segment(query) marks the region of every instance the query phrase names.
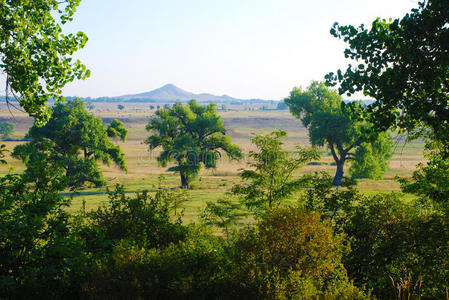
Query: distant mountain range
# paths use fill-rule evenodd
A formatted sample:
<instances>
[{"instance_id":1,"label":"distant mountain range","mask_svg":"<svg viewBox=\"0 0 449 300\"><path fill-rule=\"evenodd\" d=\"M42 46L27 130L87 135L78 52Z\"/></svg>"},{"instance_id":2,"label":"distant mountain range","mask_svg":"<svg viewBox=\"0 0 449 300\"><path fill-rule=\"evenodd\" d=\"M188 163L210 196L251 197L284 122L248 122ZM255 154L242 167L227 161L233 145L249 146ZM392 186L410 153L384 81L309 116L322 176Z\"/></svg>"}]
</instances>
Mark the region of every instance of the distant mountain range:
<instances>
[{"instance_id":1,"label":"distant mountain range","mask_svg":"<svg viewBox=\"0 0 449 300\"><path fill-rule=\"evenodd\" d=\"M86 98L88 100L95 102L172 102L181 101L183 102L195 99L201 102L232 103L230 102L258 102L273 101L275 100L251 99L240 99L231 97L227 95L218 96L207 93L196 94L182 89L172 84L167 84L159 88L148 92L112 97Z\"/></svg>"}]
</instances>

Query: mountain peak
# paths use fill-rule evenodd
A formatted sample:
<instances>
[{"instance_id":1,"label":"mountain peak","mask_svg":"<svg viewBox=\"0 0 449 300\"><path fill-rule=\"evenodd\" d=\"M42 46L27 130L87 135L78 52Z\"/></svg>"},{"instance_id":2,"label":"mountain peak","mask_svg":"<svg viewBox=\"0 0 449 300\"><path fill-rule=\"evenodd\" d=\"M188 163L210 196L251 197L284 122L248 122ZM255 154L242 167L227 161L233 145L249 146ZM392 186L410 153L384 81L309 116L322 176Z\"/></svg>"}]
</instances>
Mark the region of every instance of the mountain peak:
<instances>
[{"instance_id":1,"label":"mountain peak","mask_svg":"<svg viewBox=\"0 0 449 300\"><path fill-rule=\"evenodd\" d=\"M200 101L212 101L235 100L239 100L225 95L221 96L217 96L210 94L203 93L201 94L195 94L182 89L171 83L168 83L157 89L147 92L131 95L126 95L119 97L125 100L142 99L147 99L163 101L187 101L193 99Z\"/></svg>"}]
</instances>

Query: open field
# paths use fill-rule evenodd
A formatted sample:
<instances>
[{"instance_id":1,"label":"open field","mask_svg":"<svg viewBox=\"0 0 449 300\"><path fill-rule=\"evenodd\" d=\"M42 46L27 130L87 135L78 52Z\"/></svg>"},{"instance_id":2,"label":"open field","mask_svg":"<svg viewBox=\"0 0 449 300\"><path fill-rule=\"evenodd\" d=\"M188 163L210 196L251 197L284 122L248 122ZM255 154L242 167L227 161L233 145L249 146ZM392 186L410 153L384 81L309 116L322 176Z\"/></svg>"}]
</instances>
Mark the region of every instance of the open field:
<instances>
[{"instance_id":1,"label":"open field","mask_svg":"<svg viewBox=\"0 0 449 300\"><path fill-rule=\"evenodd\" d=\"M179 175L166 171L166 168L159 167L156 160L157 151L149 153L147 145L142 142L148 135L144 127L155 111L149 109L149 103L125 103L125 110L117 110L117 103L95 103L94 114L103 118L105 122L109 122L114 118L124 121L129 131L128 138L125 143L119 143L125 153L129 172L127 174L112 166L102 166L109 188L117 183L125 184L127 191L154 190L157 185L159 175L164 174L167 187L174 187L179 185ZM274 129L282 129L288 132L286 147L292 151L297 143L303 146L309 145L306 129L288 111L268 110L231 110L219 112L234 143L238 144L246 154L253 149L250 141L252 134L262 131L268 132ZM240 180L238 176L239 170L246 167L246 160L232 161L223 156L215 170L203 170L193 185L194 189L189 191L191 200L186 203L185 212L186 221L195 219L206 201L213 201L220 197L230 190L232 186ZM396 176L409 177L415 169L416 164L423 160L422 153L423 145L420 141L406 144L398 140L396 143L395 154L391 162L391 168L386 175L385 179L380 181L366 180L361 180L357 186L365 193L399 191L399 185L395 179ZM87 209L93 209L106 200L106 188L88 188L74 195L71 210L78 210L85 199ZM16 124L15 139L21 139L32 124L32 120L22 113L13 110L13 117L5 106L0 106L0 121L7 121ZM298 174L319 171L325 171L333 175L336 168L330 164L334 161L326 149L322 148L321 164L305 166ZM5 175L11 168L16 172L21 172L23 168L22 162L7 157L9 165L0 167L0 173ZM4 142L9 150L21 142Z\"/></svg>"}]
</instances>

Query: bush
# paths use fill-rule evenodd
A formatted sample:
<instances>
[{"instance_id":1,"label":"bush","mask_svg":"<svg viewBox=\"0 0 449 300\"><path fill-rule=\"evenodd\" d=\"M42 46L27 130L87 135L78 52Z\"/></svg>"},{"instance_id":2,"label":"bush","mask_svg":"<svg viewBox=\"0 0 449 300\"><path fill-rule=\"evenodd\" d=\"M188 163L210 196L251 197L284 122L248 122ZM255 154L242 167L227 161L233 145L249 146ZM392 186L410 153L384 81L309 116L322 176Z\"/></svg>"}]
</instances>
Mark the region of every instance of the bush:
<instances>
[{"instance_id":1,"label":"bush","mask_svg":"<svg viewBox=\"0 0 449 300\"><path fill-rule=\"evenodd\" d=\"M69 214L64 210L69 202L59 194L66 184L65 178L59 175L55 169L51 170L42 168L41 174L32 184L26 175L7 175L0 178L0 299L39 299L44 297L48 299L59 298L71 298L76 297L78 290L72 280L76 268L82 258L80 254L80 249L70 233ZM36 167L41 162L35 162Z\"/></svg>"},{"instance_id":2,"label":"bush","mask_svg":"<svg viewBox=\"0 0 449 300\"><path fill-rule=\"evenodd\" d=\"M195 228L191 228L186 239L176 244L171 244L164 248L158 248L146 249L131 245L123 241L115 247L111 255L97 261L91 276L90 282L85 286L84 291L87 298L106 299L209 299L226 298L227 291L220 287L220 276L228 264L225 258L223 247L219 240L211 234Z\"/></svg>"},{"instance_id":3,"label":"bush","mask_svg":"<svg viewBox=\"0 0 449 300\"><path fill-rule=\"evenodd\" d=\"M166 247L171 243L176 243L186 238L187 231L180 218L173 220L170 213L169 191L163 190L159 190L153 197L146 191L138 193L134 196L127 196L124 190L123 186L117 185L113 191L108 191L109 202L96 210L78 218L76 229L78 235L83 241L86 251L101 254L112 251L115 246L126 240L136 246L149 249Z\"/></svg>"},{"instance_id":4,"label":"bush","mask_svg":"<svg viewBox=\"0 0 449 300\"><path fill-rule=\"evenodd\" d=\"M364 294L349 282L341 261L343 254L350 250L344 244L344 235L334 234L330 224L322 223L320 213L308 213L301 209L295 208L280 208L268 212L262 221L258 224L257 229L250 229L243 233L236 244L236 251L233 264L232 279L234 286L232 290L236 298L263 299L297 299L323 297L327 299L338 298L351 298L356 299L365 298Z\"/></svg>"},{"instance_id":5,"label":"bush","mask_svg":"<svg viewBox=\"0 0 449 300\"><path fill-rule=\"evenodd\" d=\"M421 296L425 298L441 299L446 297L446 289L449 283L449 226L446 218L436 212L427 212L413 206L404 204L396 194L381 194L373 196L361 198L359 204L348 212L344 230L351 240L351 253L345 257L344 262L350 277L357 285L372 288L375 295L383 299L397 298L399 293L413 297Z\"/></svg>"}]
</instances>

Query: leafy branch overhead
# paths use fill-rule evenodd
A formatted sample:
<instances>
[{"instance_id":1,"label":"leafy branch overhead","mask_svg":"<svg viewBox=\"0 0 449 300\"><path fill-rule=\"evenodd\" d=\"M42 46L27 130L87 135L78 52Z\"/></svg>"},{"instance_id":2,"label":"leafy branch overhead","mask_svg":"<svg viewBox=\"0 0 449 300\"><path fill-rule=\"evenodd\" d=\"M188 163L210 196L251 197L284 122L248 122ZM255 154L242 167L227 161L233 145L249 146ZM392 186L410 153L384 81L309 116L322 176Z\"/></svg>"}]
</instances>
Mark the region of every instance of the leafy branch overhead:
<instances>
[{"instance_id":1,"label":"leafy branch overhead","mask_svg":"<svg viewBox=\"0 0 449 300\"><path fill-rule=\"evenodd\" d=\"M63 100L62 89L66 84L76 79L85 79L91 74L80 61L72 59L74 52L84 47L87 41L87 36L81 32L67 34L63 33L62 25L72 20L74 14L81 0L56 1L52 0L20 0L16 1L0 1L0 71L6 75L6 97L8 104L15 99L30 116L35 118L36 124L43 125L51 115L51 109L46 106L47 100Z\"/></svg>"},{"instance_id":2,"label":"leafy branch overhead","mask_svg":"<svg viewBox=\"0 0 449 300\"><path fill-rule=\"evenodd\" d=\"M418 129L423 125L430 127L434 132L435 138L449 145L449 80L449 50L448 46L449 30L449 1L443 0L421 1L419 6L401 19L390 20L376 19L369 29L363 25L356 27L351 25L343 26L335 23L330 33L348 44L344 56L354 61L346 70L329 73L326 77L328 83L335 85L339 84L339 93L351 95L357 92L363 92L365 96L371 97L378 100L368 107L365 116L381 130L386 130L391 126L410 131Z\"/></svg>"}]
</instances>

